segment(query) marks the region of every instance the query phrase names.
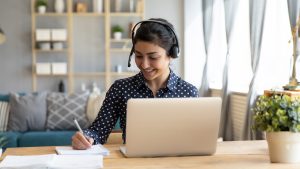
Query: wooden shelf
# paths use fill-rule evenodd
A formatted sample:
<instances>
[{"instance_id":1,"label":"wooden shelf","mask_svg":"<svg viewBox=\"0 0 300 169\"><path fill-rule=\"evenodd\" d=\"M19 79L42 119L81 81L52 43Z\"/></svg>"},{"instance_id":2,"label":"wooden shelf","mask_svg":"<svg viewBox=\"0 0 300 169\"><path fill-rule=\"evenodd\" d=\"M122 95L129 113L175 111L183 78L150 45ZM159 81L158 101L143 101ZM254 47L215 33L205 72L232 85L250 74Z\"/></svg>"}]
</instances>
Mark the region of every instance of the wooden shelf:
<instances>
[{"instance_id":1,"label":"wooden shelf","mask_svg":"<svg viewBox=\"0 0 300 169\"><path fill-rule=\"evenodd\" d=\"M36 76L45 77L66 77L69 75L67 74L36 74Z\"/></svg>"},{"instance_id":2,"label":"wooden shelf","mask_svg":"<svg viewBox=\"0 0 300 169\"><path fill-rule=\"evenodd\" d=\"M37 91L38 87L39 78L42 77L52 78L57 77L62 77L66 78L68 86L68 93L73 93L75 88L75 84L79 84L86 79L98 79L104 82L104 87L103 91L108 90L115 78L122 77L128 77L137 74L137 72L112 72L112 66L117 63L112 63L112 56L117 55L127 56L131 50L131 38L125 38L117 40L111 38L111 29L113 23L120 21L123 25L124 29L130 29L125 25L135 21L144 19L144 8L145 0L136 0L135 3L141 5L141 10L135 10L140 12L115 12L111 11L113 2L110 2L113 0L103 0L103 13L91 12L90 7L92 7L92 0L87 1L85 2L90 11L81 13L74 12L77 0L64 0L65 4L65 13L59 13L53 12L53 4L45 14L37 13L35 5L36 0L31 0L31 23L32 27L31 31L32 47L32 87L33 91ZM101 44L98 44L104 46L99 53L95 53L93 57L92 67L96 66L94 69L95 72L89 72L86 69L81 72L75 72L75 67L74 63L81 64L80 60L84 58L79 58L77 57L89 56L85 52L78 56L73 53L78 51L73 49L79 46L72 46L79 43L74 43L74 39L79 40L81 39L72 38L77 34L86 32L79 32L79 30L75 28L76 24L88 23L89 21L98 22L92 24L100 31L104 31L100 33L105 37L96 37L99 38L103 38ZM43 50L38 48L35 34L37 29L60 29L62 24L67 31L67 40L62 42L65 48L58 50L48 49L50 50ZM62 60L67 63L67 74L62 75L44 74L36 74L36 62L43 62L44 60L48 63L54 62L58 62ZM53 23L46 24L47 19ZM103 72L98 72L95 70L103 70ZM43 41L46 42L51 43L54 41ZM47 54L47 58L41 57ZM100 64L104 67L98 68ZM61 24L55 21L64 22ZM127 7L123 6L123 11ZM84 27L86 25L80 25Z\"/></svg>"},{"instance_id":3,"label":"wooden shelf","mask_svg":"<svg viewBox=\"0 0 300 169\"><path fill-rule=\"evenodd\" d=\"M105 16L105 14L103 13L98 13L88 12L86 13L74 13L71 15L75 16L90 17L96 17L101 16Z\"/></svg>"},{"instance_id":4,"label":"wooden shelf","mask_svg":"<svg viewBox=\"0 0 300 169\"><path fill-rule=\"evenodd\" d=\"M79 76L77 77L82 76L104 76L107 74L104 72L76 72L72 74L75 76Z\"/></svg>"},{"instance_id":5,"label":"wooden shelf","mask_svg":"<svg viewBox=\"0 0 300 169\"><path fill-rule=\"evenodd\" d=\"M132 76L138 73L139 72L111 72L110 74L113 76Z\"/></svg>"},{"instance_id":6,"label":"wooden shelf","mask_svg":"<svg viewBox=\"0 0 300 169\"><path fill-rule=\"evenodd\" d=\"M126 17L130 16L143 17L143 13L139 13L127 12L114 12L110 13L110 16L115 17Z\"/></svg>"},{"instance_id":7,"label":"wooden shelf","mask_svg":"<svg viewBox=\"0 0 300 169\"><path fill-rule=\"evenodd\" d=\"M39 49L35 49L36 52L43 52L47 53L50 52L48 53L55 52L68 52L68 49L58 49L60 50L53 49L47 50Z\"/></svg>"},{"instance_id":8,"label":"wooden shelf","mask_svg":"<svg viewBox=\"0 0 300 169\"><path fill-rule=\"evenodd\" d=\"M38 13L34 13L34 15L39 16L52 16L50 17L54 16L55 18L55 16L60 17L65 16L66 17L69 15L66 13L58 13L52 12L48 12L43 14Z\"/></svg>"},{"instance_id":9,"label":"wooden shelf","mask_svg":"<svg viewBox=\"0 0 300 169\"><path fill-rule=\"evenodd\" d=\"M110 42L117 43L127 43L133 41L129 38L125 38L123 39L118 40L114 39L110 39Z\"/></svg>"},{"instance_id":10,"label":"wooden shelf","mask_svg":"<svg viewBox=\"0 0 300 169\"><path fill-rule=\"evenodd\" d=\"M129 48L125 48L127 49L121 48L123 49L115 48L111 48L110 51L113 52L129 52L132 50Z\"/></svg>"}]
</instances>

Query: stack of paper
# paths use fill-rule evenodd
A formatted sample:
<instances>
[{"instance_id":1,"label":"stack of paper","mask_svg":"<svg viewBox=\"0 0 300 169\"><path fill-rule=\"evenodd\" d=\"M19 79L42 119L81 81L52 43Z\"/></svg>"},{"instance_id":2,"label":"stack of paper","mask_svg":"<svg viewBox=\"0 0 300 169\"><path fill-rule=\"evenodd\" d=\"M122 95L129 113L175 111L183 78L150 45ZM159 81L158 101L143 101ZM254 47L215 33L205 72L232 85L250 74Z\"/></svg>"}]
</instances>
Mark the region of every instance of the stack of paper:
<instances>
[{"instance_id":1,"label":"stack of paper","mask_svg":"<svg viewBox=\"0 0 300 169\"><path fill-rule=\"evenodd\" d=\"M61 155L85 155L83 154L91 155L95 155L99 154L104 156L108 156L109 154L109 150L105 148L105 147L100 144L96 145L94 145L90 148L85 150L75 150L70 146L64 146L56 147L56 152Z\"/></svg>"},{"instance_id":2,"label":"stack of paper","mask_svg":"<svg viewBox=\"0 0 300 169\"><path fill-rule=\"evenodd\" d=\"M48 155L41 155L19 156L6 156L2 162L0 164L0 168L15 168L22 169L20 168L32 169L36 168L41 169L45 169L49 168L56 169L60 168L61 169L75 168L96 169L103 168L103 156L101 155L63 155L50 154Z\"/></svg>"}]
</instances>

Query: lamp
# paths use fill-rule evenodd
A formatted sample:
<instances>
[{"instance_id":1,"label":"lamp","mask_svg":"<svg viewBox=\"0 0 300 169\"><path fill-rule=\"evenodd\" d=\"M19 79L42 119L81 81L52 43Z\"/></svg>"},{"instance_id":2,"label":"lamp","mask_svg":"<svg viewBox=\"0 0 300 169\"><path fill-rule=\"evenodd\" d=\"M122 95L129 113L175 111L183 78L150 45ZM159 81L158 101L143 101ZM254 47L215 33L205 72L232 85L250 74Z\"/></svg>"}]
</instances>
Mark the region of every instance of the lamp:
<instances>
[{"instance_id":1,"label":"lamp","mask_svg":"<svg viewBox=\"0 0 300 169\"><path fill-rule=\"evenodd\" d=\"M299 31L300 23L300 14L299 17L295 26L295 27L292 28L293 44L293 63L292 76L290 78L289 84L283 86L284 90L300 90L300 85L298 84L298 80L296 78L296 66L297 56L299 51L297 50L298 42Z\"/></svg>"},{"instance_id":2,"label":"lamp","mask_svg":"<svg viewBox=\"0 0 300 169\"><path fill-rule=\"evenodd\" d=\"M4 43L6 39L5 35L2 29L0 27L0 44Z\"/></svg>"}]
</instances>

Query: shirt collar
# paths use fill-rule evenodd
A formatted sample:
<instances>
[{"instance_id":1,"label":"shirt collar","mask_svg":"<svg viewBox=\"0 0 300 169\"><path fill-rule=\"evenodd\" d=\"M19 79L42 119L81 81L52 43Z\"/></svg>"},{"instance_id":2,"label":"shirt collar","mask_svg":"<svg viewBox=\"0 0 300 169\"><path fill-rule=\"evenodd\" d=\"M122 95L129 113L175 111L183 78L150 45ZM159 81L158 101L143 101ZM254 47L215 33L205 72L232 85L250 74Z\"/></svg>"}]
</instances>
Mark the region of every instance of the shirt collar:
<instances>
[{"instance_id":1,"label":"shirt collar","mask_svg":"<svg viewBox=\"0 0 300 169\"><path fill-rule=\"evenodd\" d=\"M170 73L169 77L167 81L167 88L172 91L175 91L176 89L176 83L179 78L170 68ZM144 77L141 72L139 72L136 77L137 77L137 85L139 89L141 86L145 86L146 85L146 81Z\"/></svg>"}]
</instances>

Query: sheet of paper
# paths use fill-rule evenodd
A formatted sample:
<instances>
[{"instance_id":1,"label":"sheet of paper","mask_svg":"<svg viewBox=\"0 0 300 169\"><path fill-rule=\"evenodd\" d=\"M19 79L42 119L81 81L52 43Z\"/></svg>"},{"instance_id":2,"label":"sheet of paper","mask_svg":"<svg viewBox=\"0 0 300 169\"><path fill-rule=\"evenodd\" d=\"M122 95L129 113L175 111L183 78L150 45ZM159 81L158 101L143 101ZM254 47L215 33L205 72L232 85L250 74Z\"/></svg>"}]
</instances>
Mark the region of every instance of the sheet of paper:
<instances>
[{"instance_id":1,"label":"sheet of paper","mask_svg":"<svg viewBox=\"0 0 300 169\"><path fill-rule=\"evenodd\" d=\"M100 154L104 156L108 156L109 154L109 150L104 147L103 145L99 144L97 145L93 145L90 149L82 150L75 150L70 146L62 146L56 147L56 152L61 155L80 155L84 154L91 155L95 155Z\"/></svg>"},{"instance_id":2,"label":"sheet of paper","mask_svg":"<svg viewBox=\"0 0 300 169\"><path fill-rule=\"evenodd\" d=\"M75 168L86 169L96 169L103 168L103 155L57 155L51 162L48 166L49 168L54 169L62 168L65 169L71 169Z\"/></svg>"},{"instance_id":3,"label":"sheet of paper","mask_svg":"<svg viewBox=\"0 0 300 169\"><path fill-rule=\"evenodd\" d=\"M0 168L17 168L19 169L24 168L22 169L29 168L37 168L41 169L43 168L47 168L48 164L53 160L55 156L58 156L55 154L49 154L47 155L38 155L20 156L16 156L10 155L6 156L2 162L0 164Z\"/></svg>"},{"instance_id":4,"label":"sheet of paper","mask_svg":"<svg viewBox=\"0 0 300 169\"><path fill-rule=\"evenodd\" d=\"M103 155L97 154L99 155L62 155L51 154L47 155L40 155L18 156L6 156L2 162L0 164L0 168L5 168L5 169L9 168L14 169L69 169L77 168L84 169L96 169L103 168Z\"/></svg>"}]
</instances>

